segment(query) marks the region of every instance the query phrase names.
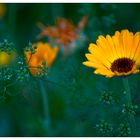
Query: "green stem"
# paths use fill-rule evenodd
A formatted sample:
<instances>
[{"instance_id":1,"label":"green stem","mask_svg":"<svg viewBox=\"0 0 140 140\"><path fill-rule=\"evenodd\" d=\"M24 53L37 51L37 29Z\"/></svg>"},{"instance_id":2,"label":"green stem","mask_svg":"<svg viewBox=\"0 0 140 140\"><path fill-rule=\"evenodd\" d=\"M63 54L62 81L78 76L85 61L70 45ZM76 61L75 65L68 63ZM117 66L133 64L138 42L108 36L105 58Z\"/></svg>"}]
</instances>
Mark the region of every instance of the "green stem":
<instances>
[{"instance_id":1,"label":"green stem","mask_svg":"<svg viewBox=\"0 0 140 140\"><path fill-rule=\"evenodd\" d=\"M131 93L129 85L129 82L127 77L125 77L124 79L123 77L123 82L124 86L127 96L127 100L128 104L132 105Z\"/></svg>"},{"instance_id":2,"label":"green stem","mask_svg":"<svg viewBox=\"0 0 140 140\"><path fill-rule=\"evenodd\" d=\"M41 95L42 100L43 108L44 122L47 129L49 135L51 122L50 116L49 109L48 99L48 95L44 85L44 82L43 81L39 79L39 83Z\"/></svg>"},{"instance_id":3,"label":"green stem","mask_svg":"<svg viewBox=\"0 0 140 140\"><path fill-rule=\"evenodd\" d=\"M123 78L123 82L126 93L127 97L127 102L129 105L133 105L132 102L131 92L129 84L128 77L124 77L126 78ZM131 118L132 127L134 128L134 132L136 129L136 125L134 115L131 115L130 120Z\"/></svg>"}]
</instances>

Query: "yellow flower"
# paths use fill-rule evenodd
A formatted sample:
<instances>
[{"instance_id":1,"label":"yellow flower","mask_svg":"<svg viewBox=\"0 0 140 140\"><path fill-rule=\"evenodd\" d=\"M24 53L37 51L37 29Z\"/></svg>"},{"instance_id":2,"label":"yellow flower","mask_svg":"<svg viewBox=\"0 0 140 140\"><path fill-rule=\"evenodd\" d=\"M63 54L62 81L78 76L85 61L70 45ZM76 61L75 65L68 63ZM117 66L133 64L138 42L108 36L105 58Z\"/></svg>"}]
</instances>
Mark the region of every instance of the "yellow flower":
<instances>
[{"instance_id":1,"label":"yellow flower","mask_svg":"<svg viewBox=\"0 0 140 140\"><path fill-rule=\"evenodd\" d=\"M36 76L38 72L43 72L42 70L37 67L39 66L43 67L42 61L43 62L45 62L48 67L51 67L52 64L57 55L58 51L58 47L53 47L53 48L47 43L38 42L38 43L32 45L33 49L36 45L37 47L37 49L36 49L34 54L31 54L31 51L25 51L24 53L26 58L26 62L29 67L30 71L33 76Z\"/></svg>"},{"instance_id":2,"label":"yellow flower","mask_svg":"<svg viewBox=\"0 0 140 140\"><path fill-rule=\"evenodd\" d=\"M0 18L1 18L5 15L6 11L6 4L2 3L0 3Z\"/></svg>"},{"instance_id":3,"label":"yellow flower","mask_svg":"<svg viewBox=\"0 0 140 140\"><path fill-rule=\"evenodd\" d=\"M8 65L16 59L16 55L15 52L11 51L13 52L10 52L10 54L6 53L8 52L0 51L0 67L2 67L6 65Z\"/></svg>"},{"instance_id":4,"label":"yellow flower","mask_svg":"<svg viewBox=\"0 0 140 140\"><path fill-rule=\"evenodd\" d=\"M82 63L85 65L96 69L93 73L103 75L107 77L120 76L125 76L139 72L140 64L140 32L138 32L134 34L133 33L128 31L129 30L122 30L121 32L117 31L115 33L112 37L109 35L108 35L105 37L104 38L101 34L98 38L96 42L96 44L91 43L88 48L90 53L88 53L85 55L88 60L88 61Z\"/></svg>"}]
</instances>

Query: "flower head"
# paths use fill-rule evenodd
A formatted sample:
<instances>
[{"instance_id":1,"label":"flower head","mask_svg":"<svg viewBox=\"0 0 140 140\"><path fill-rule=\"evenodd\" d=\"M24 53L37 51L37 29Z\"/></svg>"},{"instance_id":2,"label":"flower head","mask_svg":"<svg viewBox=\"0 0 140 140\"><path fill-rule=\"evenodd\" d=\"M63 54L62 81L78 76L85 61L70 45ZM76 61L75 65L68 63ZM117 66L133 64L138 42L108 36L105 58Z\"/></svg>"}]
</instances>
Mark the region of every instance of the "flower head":
<instances>
[{"instance_id":1,"label":"flower head","mask_svg":"<svg viewBox=\"0 0 140 140\"><path fill-rule=\"evenodd\" d=\"M0 67L6 66L11 64L16 58L16 53L13 51L10 52L0 51Z\"/></svg>"},{"instance_id":2,"label":"flower head","mask_svg":"<svg viewBox=\"0 0 140 140\"><path fill-rule=\"evenodd\" d=\"M49 40L50 41L57 44L58 46L62 47L62 50L64 54L64 56L66 56L71 53L77 48L79 48L79 45L75 44L79 42L83 44L85 42L86 38L85 33L84 35L83 30L87 22L88 18L88 16L84 16L79 22L77 26L72 23L71 21L64 18L57 18L54 26L44 26L42 23L38 23L38 25L41 30L41 33L36 37L39 39L43 37L47 37Z\"/></svg>"},{"instance_id":3,"label":"flower head","mask_svg":"<svg viewBox=\"0 0 140 140\"><path fill-rule=\"evenodd\" d=\"M84 16L80 21L78 24L78 26L75 26L71 21L64 18L57 18L56 22L54 26L49 26L47 27L45 26L41 23L38 24L39 28L43 31L39 34L38 38L43 37L49 37L51 39L56 39L57 43L63 45L63 47L65 47L74 41L79 37L78 32L78 31L83 29L85 26L87 22L87 16Z\"/></svg>"},{"instance_id":4,"label":"flower head","mask_svg":"<svg viewBox=\"0 0 140 140\"><path fill-rule=\"evenodd\" d=\"M77 35L76 34L75 28L76 29L75 27L70 21L63 18L57 18L56 23L56 25L54 26L49 26L47 27L40 23L38 24L39 26L42 31L38 37L40 38L41 37L45 37L45 36L50 38L51 39L56 39L58 44L67 45L71 42L76 39Z\"/></svg>"},{"instance_id":5,"label":"flower head","mask_svg":"<svg viewBox=\"0 0 140 140\"><path fill-rule=\"evenodd\" d=\"M96 42L96 44L91 43L88 48L90 53L85 54L88 61L82 63L85 65L89 67L95 68L95 69L94 73L97 74L103 75L107 77L120 76L125 76L139 72L140 64L140 56L139 58L140 50L140 32L138 32L134 34L133 33L128 31L129 30L122 30L121 32L117 31L115 33L112 37L109 35L108 35L105 37L104 38L101 34L98 38Z\"/></svg>"},{"instance_id":6,"label":"flower head","mask_svg":"<svg viewBox=\"0 0 140 140\"><path fill-rule=\"evenodd\" d=\"M35 51L32 55L32 52L29 50L24 52L26 58L26 62L29 67L30 71L33 76L36 76L38 72L41 73L45 72L43 68L45 67L43 66L51 67L52 63L53 63L55 58L56 58L58 51L58 47L53 47L53 48L47 43L38 42L38 43L32 45L32 48L35 48L36 47Z\"/></svg>"}]
</instances>

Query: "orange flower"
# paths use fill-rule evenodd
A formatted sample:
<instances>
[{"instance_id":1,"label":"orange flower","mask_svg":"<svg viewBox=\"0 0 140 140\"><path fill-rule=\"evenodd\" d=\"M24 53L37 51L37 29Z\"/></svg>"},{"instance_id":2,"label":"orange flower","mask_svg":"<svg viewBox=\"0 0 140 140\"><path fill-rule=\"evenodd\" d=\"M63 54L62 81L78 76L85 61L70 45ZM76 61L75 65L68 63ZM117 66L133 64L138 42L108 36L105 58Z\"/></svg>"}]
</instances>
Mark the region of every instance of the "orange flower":
<instances>
[{"instance_id":1,"label":"orange flower","mask_svg":"<svg viewBox=\"0 0 140 140\"><path fill-rule=\"evenodd\" d=\"M44 67L43 62L45 62L48 67L52 67L51 66L55 59L57 55L58 51L58 47L53 47L53 48L47 43L38 42L38 43L32 45L32 47L33 49L36 45L37 47L37 49L35 49L35 53L33 54L32 55L31 51L25 51L24 53L26 58L26 62L29 67L29 69L32 75L35 76L36 76L38 72L39 72L43 73L44 71L38 67Z\"/></svg>"},{"instance_id":2,"label":"orange flower","mask_svg":"<svg viewBox=\"0 0 140 140\"><path fill-rule=\"evenodd\" d=\"M66 19L62 18L57 18L56 23L56 25L54 26L49 26L47 27L40 23L38 25L39 27L42 31L38 37L38 38L43 37L50 37L48 38L53 39L55 38L58 44L60 44L64 47L65 47L74 41L78 38L78 30L82 30L85 26L87 22L88 17L86 16L84 16L80 21L80 23L79 21L77 28L76 25L75 27L73 23Z\"/></svg>"}]
</instances>

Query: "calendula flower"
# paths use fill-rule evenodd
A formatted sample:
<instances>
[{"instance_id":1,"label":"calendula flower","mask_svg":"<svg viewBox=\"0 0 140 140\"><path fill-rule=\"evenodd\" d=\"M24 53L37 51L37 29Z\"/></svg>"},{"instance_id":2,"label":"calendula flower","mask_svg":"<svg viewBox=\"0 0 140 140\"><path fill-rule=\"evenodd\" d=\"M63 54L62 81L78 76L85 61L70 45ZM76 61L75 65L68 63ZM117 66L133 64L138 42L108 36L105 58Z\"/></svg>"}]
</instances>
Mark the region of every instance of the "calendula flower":
<instances>
[{"instance_id":1,"label":"calendula flower","mask_svg":"<svg viewBox=\"0 0 140 140\"><path fill-rule=\"evenodd\" d=\"M140 64L140 32L138 32L134 34L133 33L128 31L129 30L122 30L121 32L117 31L115 33L112 37L109 35L108 35L105 37L104 38L101 34L98 38L96 42L96 44L92 43L88 46L90 47L88 48L90 53L88 53L85 55L88 60L88 61L82 63L85 65L89 67L95 68L95 69L94 73L97 74L103 75L107 77L120 76L125 76L139 72Z\"/></svg>"},{"instance_id":2,"label":"calendula flower","mask_svg":"<svg viewBox=\"0 0 140 140\"><path fill-rule=\"evenodd\" d=\"M6 4L2 3L0 3L0 18L1 18L5 15L6 11Z\"/></svg>"},{"instance_id":3,"label":"calendula flower","mask_svg":"<svg viewBox=\"0 0 140 140\"><path fill-rule=\"evenodd\" d=\"M0 51L0 67L6 66L12 63L16 58L16 53L14 51L8 52Z\"/></svg>"},{"instance_id":4,"label":"calendula flower","mask_svg":"<svg viewBox=\"0 0 140 140\"><path fill-rule=\"evenodd\" d=\"M51 66L53 63L57 55L58 51L58 47L53 47L53 48L47 43L38 42L38 43L32 45L33 50L35 47L35 51L33 52L32 52L29 50L25 51L24 53L26 58L26 62L32 75L35 76L39 73L43 73L47 72L45 70L46 67L51 67Z\"/></svg>"}]
</instances>

